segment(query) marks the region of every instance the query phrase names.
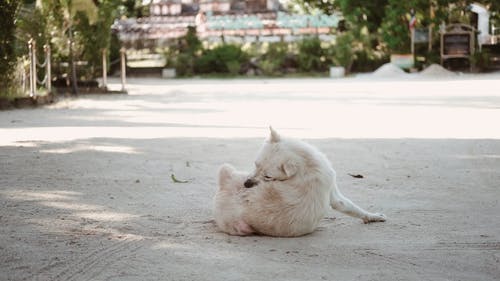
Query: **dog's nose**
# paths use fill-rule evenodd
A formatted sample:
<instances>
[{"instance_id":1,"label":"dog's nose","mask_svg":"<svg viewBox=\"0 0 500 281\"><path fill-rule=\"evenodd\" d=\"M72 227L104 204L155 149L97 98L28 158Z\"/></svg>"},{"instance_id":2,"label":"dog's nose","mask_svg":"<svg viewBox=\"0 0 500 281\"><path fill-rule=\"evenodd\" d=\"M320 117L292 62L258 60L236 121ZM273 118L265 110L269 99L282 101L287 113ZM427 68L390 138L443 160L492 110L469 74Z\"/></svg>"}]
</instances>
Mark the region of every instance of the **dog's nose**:
<instances>
[{"instance_id":1,"label":"dog's nose","mask_svg":"<svg viewBox=\"0 0 500 281\"><path fill-rule=\"evenodd\" d=\"M244 186L247 188L250 188L254 186L256 183L250 179L248 179L244 182Z\"/></svg>"}]
</instances>

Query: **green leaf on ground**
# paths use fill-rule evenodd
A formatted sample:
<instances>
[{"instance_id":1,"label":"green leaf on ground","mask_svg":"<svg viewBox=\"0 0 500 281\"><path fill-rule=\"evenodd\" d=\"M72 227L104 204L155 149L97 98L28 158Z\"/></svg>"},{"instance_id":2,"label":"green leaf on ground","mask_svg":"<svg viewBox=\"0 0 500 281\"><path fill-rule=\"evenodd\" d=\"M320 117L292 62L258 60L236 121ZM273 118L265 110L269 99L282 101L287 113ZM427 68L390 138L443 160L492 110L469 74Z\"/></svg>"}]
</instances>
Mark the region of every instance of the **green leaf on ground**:
<instances>
[{"instance_id":1,"label":"green leaf on ground","mask_svg":"<svg viewBox=\"0 0 500 281\"><path fill-rule=\"evenodd\" d=\"M174 174L171 174L171 178L174 183L187 183L190 181L186 180L180 180L176 178Z\"/></svg>"}]
</instances>

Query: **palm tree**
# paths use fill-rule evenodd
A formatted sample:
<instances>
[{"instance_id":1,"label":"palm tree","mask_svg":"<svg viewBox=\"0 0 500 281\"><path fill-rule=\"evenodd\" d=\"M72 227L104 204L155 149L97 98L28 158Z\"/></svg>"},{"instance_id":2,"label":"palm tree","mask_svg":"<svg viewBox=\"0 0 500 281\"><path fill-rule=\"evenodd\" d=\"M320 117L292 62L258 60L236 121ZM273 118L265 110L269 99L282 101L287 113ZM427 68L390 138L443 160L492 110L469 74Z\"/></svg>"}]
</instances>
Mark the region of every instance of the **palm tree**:
<instances>
[{"instance_id":1,"label":"palm tree","mask_svg":"<svg viewBox=\"0 0 500 281\"><path fill-rule=\"evenodd\" d=\"M37 0L37 7L44 9L52 9L56 7L61 9L63 14L62 19L63 19L61 28L64 34L67 33L69 44L69 56L71 72L71 76L72 94L78 94L76 68L74 54L74 42L73 29L75 17L78 12L81 12L85 14L91 24L97 21L98 9L93 0Z\"/></svg>"}]
</instances>

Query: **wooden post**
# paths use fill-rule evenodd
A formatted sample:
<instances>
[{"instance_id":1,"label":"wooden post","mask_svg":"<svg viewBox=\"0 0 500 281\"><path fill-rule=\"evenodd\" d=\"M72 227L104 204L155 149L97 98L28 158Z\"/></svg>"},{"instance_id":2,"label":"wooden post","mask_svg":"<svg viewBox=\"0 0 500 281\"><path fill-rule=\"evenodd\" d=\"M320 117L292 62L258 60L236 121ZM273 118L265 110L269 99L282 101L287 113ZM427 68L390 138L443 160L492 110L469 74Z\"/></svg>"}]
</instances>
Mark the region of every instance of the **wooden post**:
<instances>
[{"instance_id":1,"label":"wooden post","mask_svg":"<svg viewBox=\"0 0 500 281\"><path fill-rule=\"evenodd\" d=\"M432 0L430 0L430 15L431 23L429 24L428 31L428 51L431 52L432 50L432 38L434 25L432 22L432 21L435 17L434 5L434 1Z\"/></svg>"},{"instance_id":2,"label":"wooden post","mask_svg":"<svg viewBox=\"0 0 500 281\"><path fill-rule=\"evenodd\" d=\"M102 71L103 85L104 90L107 90L107 62L106 49L102 49Z\"/></svg>"},{"instance_id":3,"label":"wooden post","mask_svg":"<svg viewBox=\"0 0 500 281\"><path fill-rule=\"evenodd\" d=\"M413 56L415 52L414 41L415 33L415 29L413 28L411 28L411 53Z\"/></svg>"},{"instance_id":4,"label":"wooden post","mask_svg":"<svg viewBox=\"0 0 500 281\"><path fill-rule=\"evenodd\" d=\"M51 52L50 45L47 44L43 46L46 54L46 85L48 93L51 93Z\"/></svg>"},{"instance_id":5,"label":"wooden post","mask_svg":"<svg viewBox=\"0 0 500 281\"><path fill-rule=\"evenodd\" d=\"M69 29L69 57L71 76L71 80L72 94L74 95L78 95L78 80L74 55L74 49L73 51L74 46L74 42L72 25L70 22Z\"/></svg>"},{"instance_id":6,"label":"wooden post","mask_svg":"<svg viewBox=\"0 0 500 281\"><path fill-rule=\"evenodd\" d=\"M29 43L29 47L30 67L30 91L29 96L31 97L35 97L36 95L36 82L37 84L36 77L36 55L35 57L36 49L36 44L34 40L30 38Z\"/></svg>"},{"instance_id":7,"label":"wooden post","mask_svg":"<svg viewBox=\"0 0 500 281\"><path fill-rule=\"evenodd\" d=\"M121 75L122 91L126 91L125 87L126 81L126 59L125 55L126 51L124 47L123 46L120 50L121 58Z\"/></svg>"},{"instance_id":8,"label":"wooden post","mask_svg":"<svg viewBox=\"0 0 500 281\"><path fill-rule=\"evenodd\" d=\"M409 25L411 40L411 53L413 56L415 52L414 43L415 32L416 22L416 13L414 9L412 7L410 10L410 20Z\"/></svg>"}]
</instances>

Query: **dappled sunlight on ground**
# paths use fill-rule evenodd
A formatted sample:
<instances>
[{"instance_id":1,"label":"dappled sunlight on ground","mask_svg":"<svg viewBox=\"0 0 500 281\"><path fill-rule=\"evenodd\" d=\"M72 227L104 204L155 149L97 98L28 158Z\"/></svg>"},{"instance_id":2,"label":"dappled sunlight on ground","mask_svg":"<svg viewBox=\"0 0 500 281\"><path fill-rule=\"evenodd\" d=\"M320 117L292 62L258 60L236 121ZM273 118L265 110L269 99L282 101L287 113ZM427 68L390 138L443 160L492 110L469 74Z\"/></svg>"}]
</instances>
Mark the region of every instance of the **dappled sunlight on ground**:
<instances>
[{"instance_id":1,"label":"dappled sunlight on ground","mask_svg":"<svg viewBox=\"0 0 500 281\"><path fill-rule=\"evenodd\" d=\"M48 149L44 150L40 150L40 152L45 153L70 153L82 151L101 151L106 152L125 153L132 154L137 153L132 147L118 146L105 146L85 145L77 145L75 146L70 148Z\"/></svg>"},{"instance_id":2,"label":"dappled sunlight on ground","mask_svg":"<svg viewBox=\"0 0 500 281\"><path fill-rule=\"evenodd\" d=\"M42 192L25 191L17 189L14 191L3 191L0 193L8 198L20 201L39 201L62 200L74 200L76 195L77 197L83 194L79 192L69 191L62 191L62 190Z\"/></svg>"},{"instance_id":3,"label":"dappled sunlight on ground","mask_svg":"<svg viewBox=\"0 0 500 281\"><path fill-rule=\"evenodd\" d=\"M71 211L70 216L72 217L90 219L101 222L112 221L125 221L137 217L137 215L117 212L106 210L105 206L96 205L81 203L79 197L83 195L82 193L69 191L53 191L37 192L26 190L21 190L17 189L12 191L0 191L0 195L6 199L22 202L35 202L43 206L59 209L66 211Z\"/></svg>"}]
</instances>

